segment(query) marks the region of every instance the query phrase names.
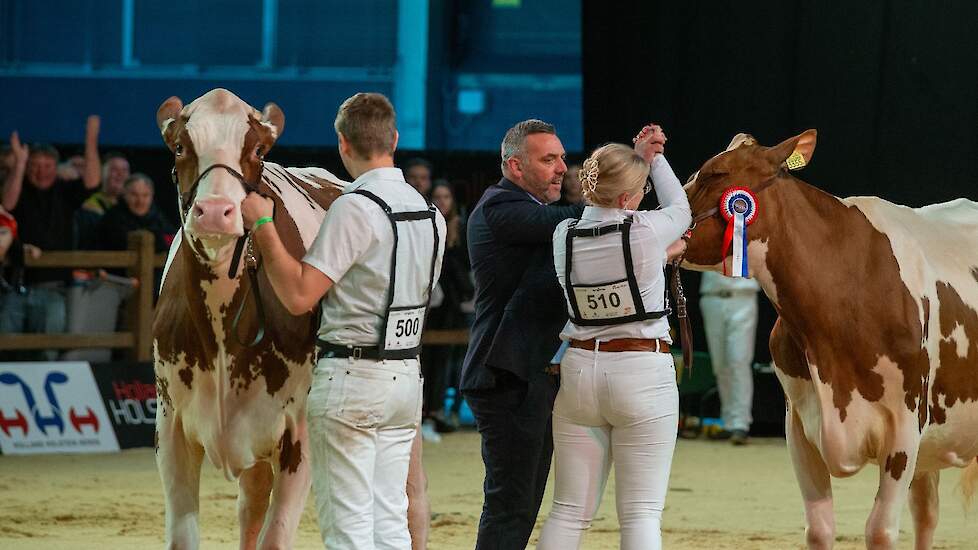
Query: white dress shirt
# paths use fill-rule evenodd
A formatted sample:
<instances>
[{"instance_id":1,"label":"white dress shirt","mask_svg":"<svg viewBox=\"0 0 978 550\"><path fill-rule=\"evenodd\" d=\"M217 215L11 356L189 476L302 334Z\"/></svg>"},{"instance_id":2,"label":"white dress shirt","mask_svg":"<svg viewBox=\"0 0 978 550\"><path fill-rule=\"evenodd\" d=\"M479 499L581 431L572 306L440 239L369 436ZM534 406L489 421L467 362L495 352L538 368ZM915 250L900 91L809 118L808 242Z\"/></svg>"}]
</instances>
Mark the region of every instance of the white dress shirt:
<instances>
[{"instance_id":1,"label":"white dress shirt","mask_svg":"<svg viewBox=\"0 0 978 550\"><path fill-rule=\"evenodd\" d=\"M322 302L322 316L317 338L336 344L374 346L379 343L388 297L393 246L393 233L389 219L383 210L369 198L352 192L365 187L386 202L395 212L428 210L428 205L424 198L405 181L401 169L391 167L368 171L346 186L342 195L335 200L327 211L318 235L302 261L322 272L334 282ZM397 262L397 277L400 282L405 276L418 287L427 287L431 272L430 256L416 253L414 262ZM446 225L444 218L436 208L436 222L439 238L433 285L438 283L445 243ZM400 239L406 238L399 224Z\"/></svg>"},{"instance_id":2,"label":"white dress shirt","mask_svg":"<svg viewBox=\"0 0 978 550\"><path fill-rule=\"evenodd\" d=\"M619 223L629 216L633 216L630 238L634 271L646 312L662 311L665 306L664 299L665 281L663 276L667 247L680 238L690 225L691 219L690 209L686 194L668 162L661 154L653 162L651 170L654 187L662 208L654 211L633 211L587 205L576 228L584 229ZM624 279L625 272L621 233L616 232L598 237L574 239L572 275L575 284L598 284ZM668 319L663 318L601 326L578 326L570 319L560 334L561 340L597 338L602 341L620 338L633 338L662 339L671 342ZM569 220L565 220L556 228L553 239L554 263L559 282L566 292L565 249ZM573 312L568 302L568 314L572 316Z\"/></svg>"}]
</instances>

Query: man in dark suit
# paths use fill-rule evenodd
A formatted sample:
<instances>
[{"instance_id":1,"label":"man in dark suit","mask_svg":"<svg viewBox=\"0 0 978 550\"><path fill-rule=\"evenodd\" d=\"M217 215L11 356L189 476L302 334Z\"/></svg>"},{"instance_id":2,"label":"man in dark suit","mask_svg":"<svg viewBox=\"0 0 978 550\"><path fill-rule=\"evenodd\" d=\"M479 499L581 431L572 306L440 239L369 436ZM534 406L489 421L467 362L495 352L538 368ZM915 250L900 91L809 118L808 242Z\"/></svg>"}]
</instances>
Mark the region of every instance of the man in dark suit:
<instances>
[{"instance_id":1,"label":"man in dark suit","mask_svg":"<svg viewBox=\"0 0 978 550\"><path fill-rule=\"evenodd\" d=\"M484 503L476 546L478 550L509 550L526 548L541 503L552 457L551 414L558 383L546 370L559 344L558 335L567 319L565 302L555 274L552 256L552 234L563 219L581 217L582 206L545 206L560 198L562 177L567 170L564 149L552 125L533 119L518 123L506 133L501 148L503 179L485 192L471 214L468 225L468 245L476 284L475 315L469 347L464 363L460 387L473 412L482 438L482 454L486 470Z\"/></svg>"}]
</instances>

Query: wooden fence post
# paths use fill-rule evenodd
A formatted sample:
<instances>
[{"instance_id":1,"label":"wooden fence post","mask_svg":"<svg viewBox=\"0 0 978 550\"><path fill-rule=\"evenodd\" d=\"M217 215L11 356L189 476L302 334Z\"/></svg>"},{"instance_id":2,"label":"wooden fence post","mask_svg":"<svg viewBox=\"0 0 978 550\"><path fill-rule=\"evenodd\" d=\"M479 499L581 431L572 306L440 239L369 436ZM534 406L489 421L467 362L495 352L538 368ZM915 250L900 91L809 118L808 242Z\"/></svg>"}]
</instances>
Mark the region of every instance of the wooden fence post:
<instances>
[{"instance_id":1,"label":"wooden fence post","mask_svg":"<svg viewBox=\"0 0 978 550\"><path fill-rule=\"evenodd\" d=\"M134 338L134 345L131 355L132 359L138 361L150 361L152 357L152 335L153 307L155 243L153 233L143 230L128 233L128 246L130 250L136 253L136 262L129 269L129 276L138 279L139 283L134 298L130 301L129 310L130 327Z\"/></svg>"}]
</instances>

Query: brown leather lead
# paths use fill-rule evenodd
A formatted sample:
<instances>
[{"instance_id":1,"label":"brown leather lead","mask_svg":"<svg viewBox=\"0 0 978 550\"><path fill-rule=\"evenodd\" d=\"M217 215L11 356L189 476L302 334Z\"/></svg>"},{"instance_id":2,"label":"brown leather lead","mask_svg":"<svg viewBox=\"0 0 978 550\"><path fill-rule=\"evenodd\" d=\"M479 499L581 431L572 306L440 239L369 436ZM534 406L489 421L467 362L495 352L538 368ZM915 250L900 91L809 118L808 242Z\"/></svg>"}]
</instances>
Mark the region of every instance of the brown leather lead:
<instances>
[{"instance_id":1,"label":"brown leather lead","mask_svg":"<svg viewBox=\"0 0 978 550\"><path fill-rule=\"evenodd\" d=\"M687 310L687 306L681 279L680 274L680 266L685 254L683 254L673 262L672 266L671 289L676 305L677 317L679 321L683 356L683 364L676 378L681 380L682 376L682 370L687 369L691 376L693 361L693 341L692 332Z\"/></svg>"}]
</instances>

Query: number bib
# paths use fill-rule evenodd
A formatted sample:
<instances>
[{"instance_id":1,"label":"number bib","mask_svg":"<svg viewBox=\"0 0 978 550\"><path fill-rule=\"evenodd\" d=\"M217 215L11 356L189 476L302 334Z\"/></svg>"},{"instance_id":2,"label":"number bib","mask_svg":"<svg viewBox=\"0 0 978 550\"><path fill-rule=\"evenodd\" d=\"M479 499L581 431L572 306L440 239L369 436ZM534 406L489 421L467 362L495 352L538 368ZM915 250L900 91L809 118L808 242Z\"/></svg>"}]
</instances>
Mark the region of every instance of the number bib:
<instances>
[{"instance_id":1,"label":"number bib","mask_svg":"<svg viewBox=\"0 0 978 550\"><path fill-rule=\"evenodd\" d=\"M420 344L426 309L426 305L414 308L393 310L389 311L386 327L385 344L384 349L389 350L401 350L417 348Z\"/></svg>"},{"instance_id":2,"label":"number bib","mask_svg":"<svg viewBox=\"0 0 978 550\"><path fill-rule=\"evenodd\" d=\"M629 287L628 280L599 286L574 286L573 290L580 310L581 317L586 320L605 319L627 317L636 314L635 305Z\"/></svg>"}]
</instances>

